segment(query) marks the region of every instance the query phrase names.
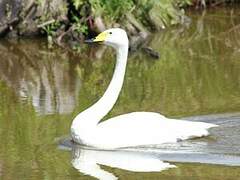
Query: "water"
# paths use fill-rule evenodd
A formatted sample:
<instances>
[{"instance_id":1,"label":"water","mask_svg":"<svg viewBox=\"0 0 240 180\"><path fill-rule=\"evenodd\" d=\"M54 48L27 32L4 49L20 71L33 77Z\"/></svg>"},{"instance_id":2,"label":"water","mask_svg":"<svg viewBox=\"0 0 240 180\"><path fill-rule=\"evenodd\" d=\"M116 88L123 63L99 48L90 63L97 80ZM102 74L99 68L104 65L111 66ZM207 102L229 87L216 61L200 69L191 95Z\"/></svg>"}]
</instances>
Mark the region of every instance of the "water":
<instances>
[{"instance_id":1,"label":"water","mask_svg":"<svg viewBox=\"0 0 240 180\"><path fill-rule=\"evenodd\" d=\"M70 141L58 142L68 137L71 121L78 112L84 109L101 97L111 78L114 65L114 56L112 50L103 46L97 47L89 47L84 45L79 53L73 53L67 50L55 47L49 50L46 42L40 39L16 40L0 40L0 136L1 140L0 153L0 179L93 179L93 177L102 177L126 179L238 179L240 172L240 113L240 63L239 59L240 35L238 26L240 13L239 8L227 8L211 10L205 13L197 13L189 12L192 19L191 24L167 30L153 36L150 45L161 54L160 60L155 60L140 52L130 54L124 86L116 105L106 118L133 111L140 110L160 112L166 116L179 118L188 117L192 121L198 120L216 123L221 127L211 130L211 136L177 143L151 147L143 147L118 151L97 151L71 145ZM171 165L178 167L163 170Z\"/></svg>"}]
</instances>

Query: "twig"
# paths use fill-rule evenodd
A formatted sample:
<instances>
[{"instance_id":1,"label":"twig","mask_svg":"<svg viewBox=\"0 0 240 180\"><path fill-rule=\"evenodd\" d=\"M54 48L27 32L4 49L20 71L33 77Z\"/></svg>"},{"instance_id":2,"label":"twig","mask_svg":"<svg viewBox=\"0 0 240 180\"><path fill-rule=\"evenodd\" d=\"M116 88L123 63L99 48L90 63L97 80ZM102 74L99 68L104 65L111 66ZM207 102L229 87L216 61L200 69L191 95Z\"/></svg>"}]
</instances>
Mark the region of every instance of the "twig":
<instances>
[{"instance_id":1,"label":"twig","mask_svg":"<svg viewBox=\"0 0 240 180\"><path fill-rule=\"evenodd\" d=\"M68 30L59 35L57 39L56 38L56 42L59 46L63 46L61 42L63 37L68 33L71 31L73 31L75 27L73 24Z\"/></svg>"},{"instance_id":2,"label":"twig","mask_svg":"<svg viewBox=\"0 0 240 180\"><path fill-rule=\"evenodd\" d=\"M57 20L52 19L52 20L47 21L41 24L37 25L37 28L42 28L46 26L55 22Z\"/></svg>"}]
</instances>

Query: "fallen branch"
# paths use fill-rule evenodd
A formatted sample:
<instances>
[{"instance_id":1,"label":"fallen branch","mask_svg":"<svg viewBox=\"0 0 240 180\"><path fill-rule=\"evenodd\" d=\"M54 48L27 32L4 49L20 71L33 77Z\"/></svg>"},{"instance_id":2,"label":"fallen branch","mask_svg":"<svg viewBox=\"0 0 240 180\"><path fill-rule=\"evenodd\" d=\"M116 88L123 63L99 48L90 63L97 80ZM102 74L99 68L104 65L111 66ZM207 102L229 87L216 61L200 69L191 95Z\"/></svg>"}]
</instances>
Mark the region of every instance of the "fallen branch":
<instances>
[{"instance_id":1,"label":"fallen branch","mask_svg":"<svg viewBox=\"0 0 240 180\"><path fill-rule=\"evenodd\" d=\"M211 7L214 7L219 5L226 2L224 1L226 0L222 0L218 1L214 3L211 4Z\"/></svg>"}]
</instances>

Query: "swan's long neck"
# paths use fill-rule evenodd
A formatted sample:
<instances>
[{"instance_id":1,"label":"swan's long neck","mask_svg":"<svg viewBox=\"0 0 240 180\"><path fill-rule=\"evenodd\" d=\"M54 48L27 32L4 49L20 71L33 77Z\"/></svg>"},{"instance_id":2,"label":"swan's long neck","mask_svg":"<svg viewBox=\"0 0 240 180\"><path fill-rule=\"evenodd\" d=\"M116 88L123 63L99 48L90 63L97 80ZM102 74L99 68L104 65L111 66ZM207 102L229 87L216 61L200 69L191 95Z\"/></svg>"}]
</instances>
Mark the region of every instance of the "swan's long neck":
<instances>
[{"instance_id":1,"label":"swan's long neck","mask_svg":"<svg viewBox=\"0 0 240 180\"><path fill-rule=\"evenodd\" d=\"M112 108L117 100L123 84L126 67L127 61L128 49L128 45L124 46L123 46L116 48L115 48L117 52L117 59L113 76L109 85L103 96L93 105L78 115L74 120L72 124L72 128L84 128L85 130L91 128L96 127L99 122Z\"/></svg>"}]
</instances>

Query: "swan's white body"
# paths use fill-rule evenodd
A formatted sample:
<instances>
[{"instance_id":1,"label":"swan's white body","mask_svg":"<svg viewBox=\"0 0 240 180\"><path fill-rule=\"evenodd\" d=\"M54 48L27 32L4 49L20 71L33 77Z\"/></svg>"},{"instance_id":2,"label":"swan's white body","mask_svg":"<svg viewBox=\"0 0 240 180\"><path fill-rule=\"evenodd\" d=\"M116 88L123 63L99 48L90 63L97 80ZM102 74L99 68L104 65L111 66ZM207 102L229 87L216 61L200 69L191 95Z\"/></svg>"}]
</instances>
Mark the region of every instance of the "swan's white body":
<instances>
[{"instance_id":1,"label":"swan's white body","mask_svg":"<svg viewBox=\"0 0 240 180\"><path fill-rule=\"evenodd\" d=\"M117 52L117 60L115 70L111 81L104 95L92 106L76 116L76 117L73 121L71 128L71 134L74 141L78 143L102 149L112 149L126 147L148 145L160 144L164 143L175 142L179 140L183 140L195 137L199 137L208 135L207 129L217 126L216 125L208 123L169 119L158 113L148 112L135 112L118 116L110 119L103 122L99 123L102 118L111 110L117 100L123 84L126 66L127 65L128 45L128 39L125 31L118 28L110 29L98 35L93 41L98 42L102 42L113 47Z\"/></svg>"}]
</instances>

